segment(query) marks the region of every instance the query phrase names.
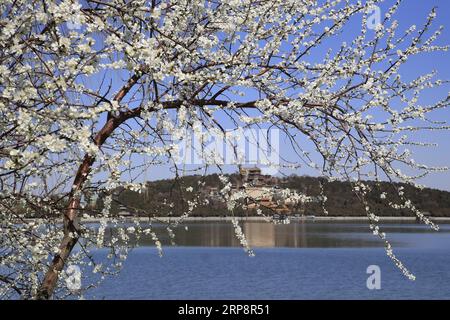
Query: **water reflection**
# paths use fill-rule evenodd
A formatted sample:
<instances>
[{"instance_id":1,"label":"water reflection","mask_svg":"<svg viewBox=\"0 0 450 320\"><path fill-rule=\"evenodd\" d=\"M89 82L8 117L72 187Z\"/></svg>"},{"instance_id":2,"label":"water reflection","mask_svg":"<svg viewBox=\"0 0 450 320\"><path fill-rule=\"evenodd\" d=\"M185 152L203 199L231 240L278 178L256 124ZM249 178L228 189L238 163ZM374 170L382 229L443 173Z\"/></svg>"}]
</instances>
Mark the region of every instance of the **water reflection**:
<instances>
[{"instance_id":1,"label":"water reflection","mask_svg":"<svg viewBox=\"0 0 450 320\"><path fill-rule=\"evenodd\" d=\"M285 247L304 248L381 247L385 244L377 237L372 235L367 224L363 223L347 223L300 221L285 225L276 225L264 222L247 221L240 223L250 245L254 247ZM174 230L176 245L181 246L216 247L239 247L240 244L235 235L231 222L188 222ZM427 241L427 234L433 234L433 240L448 246L450 242L450 225L442 225L441 230L438 234L426 226L414 224L390 223L382 226L383 231L387 232L392 244L399 246L414 246L418 244L422 244ZM170 241L164 225L152 225L163 245L169 245ZM139 239L138 246L152 246L154 242L149 235ZM435 235L441 236L438 241Z\"/></svg>"}]
</instances>

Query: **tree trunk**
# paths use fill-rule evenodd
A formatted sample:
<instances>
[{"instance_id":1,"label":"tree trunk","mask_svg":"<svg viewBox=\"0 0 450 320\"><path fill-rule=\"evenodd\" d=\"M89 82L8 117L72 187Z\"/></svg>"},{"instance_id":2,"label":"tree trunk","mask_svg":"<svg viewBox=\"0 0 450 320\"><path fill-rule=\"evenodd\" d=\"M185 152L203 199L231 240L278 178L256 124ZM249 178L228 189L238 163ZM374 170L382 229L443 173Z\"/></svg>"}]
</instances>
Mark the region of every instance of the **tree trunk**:
<instances>
[{"instance_id":1,"label":"tree trunk","mask_svg":"<svg viewBox=\"0 0 450 320\"><path fill-rule=\"evenodd\" d=\"M78 170L69 199L69 204L63 219L64 227L64 236L60 245L58 254L56 254L38 290L36 299L40 300L45 299L50 299L57 284L59 274L62 270L72 250L78 241L79 235L79 227L77 209L78 211L80 202L76 192L80 190L85 182L95 158L91 156L86 155Z\"/></svg>"},{"instance_id":2,"label":"tree trunk","mask_svg":"<svg viewBox=\"0 0 450 320\"><path fill-rule=\"evenodd\" d=\"M63 269L65 264L80 236L79 231L79 224L78 211L80 204L79 196L76 194L81 191L95 161L95 157L86 153L83 161L79 167L70 193L68 206L63 218L64 232L64 236L59 247L60 251L56 254L51 263L37 292L36 299L41 300L50 299L57 285L59 274ZM129 119L138 116L141 112L140 108L120 113L116 118L109 113L107 121L103 127L97 134L94 139L94 143L100 148L109 136L113 133L116 128ZM113 100L119 103L123 98L140 79L141 74L134 74L115 96Z\"/></svg>"}]
</instances>

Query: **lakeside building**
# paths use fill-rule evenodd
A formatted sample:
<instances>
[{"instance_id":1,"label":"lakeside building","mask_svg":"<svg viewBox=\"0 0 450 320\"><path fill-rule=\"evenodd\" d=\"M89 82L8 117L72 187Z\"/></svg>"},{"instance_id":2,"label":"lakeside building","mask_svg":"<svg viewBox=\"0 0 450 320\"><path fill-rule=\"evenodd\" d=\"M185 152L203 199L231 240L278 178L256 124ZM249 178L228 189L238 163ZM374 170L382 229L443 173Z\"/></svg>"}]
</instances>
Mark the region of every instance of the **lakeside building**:
<instances>
[{"instance_id":1,"label":"lakeside building","mask_svg":"<svg viewBox=\"0 0 450 320\"><path fill-rule=\"evenodd\" d=\"M261 169L257 167L253 167L251 168L242 168L239 170L240 178L232 182L232 187L231 192L240 192L245 191L247 197L245 207L250 210L259 208L264 209L268 209L279 214L290 214L292 211L279 195L279 185L280 179L270 175L263 175ZM206 187L203 192L210 200L217 201L221 200L220 190L216 187Z\"/></svg>"},{"instance_id":2,"label":"lakeside building","mask_svg":"<svg viewBox=\"0 0 450 320\"><path fill-rule=\"evenodd\" d=\"M265 186L260 187L246 187L245 191L248 196L246 207L249 209L253 209L262 208L268 209L276 213L283 214L287 214L291 213L291 209L282 201L277 201L276 199L279 191L271 189Z\"/></svg>"},{"instance_id":3,"label":"lakeside building","mask_svg":"<svg viewBox=\"0 0 450 320\"><path fill-rule=\"evenodd\" d=\"M249 209L266 208L276 213L287 214L291 212L287 205L281 202L276 200L279 186L279 178L269 175L263 175L261 169L257 167L253 167L251 168L240 168L239 172L241 179L240 183L241 187L235 189L244 189L249 198L247 202L247 208Z\"/></svg>"}]
</instances>

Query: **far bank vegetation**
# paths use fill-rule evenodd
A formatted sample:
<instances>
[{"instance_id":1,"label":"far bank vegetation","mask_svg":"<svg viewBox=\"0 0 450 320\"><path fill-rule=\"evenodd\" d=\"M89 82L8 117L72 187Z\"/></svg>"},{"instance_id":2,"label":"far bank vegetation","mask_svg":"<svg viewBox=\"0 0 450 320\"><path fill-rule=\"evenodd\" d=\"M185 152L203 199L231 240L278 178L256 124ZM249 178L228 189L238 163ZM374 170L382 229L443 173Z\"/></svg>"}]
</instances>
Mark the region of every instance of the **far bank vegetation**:
<instances>
[{"instance_id":1,"label":"far bank vegetation","mask_svg":"<svg viewBox=\"0 0 450 320\"><path fill-rule=\"evenodd\" d=\"M126 214L142 216L177 216L186 210L187 202L200 194L200 200L208 199L207 204L202 204L194 209L190 216L223 216L228 215L226 204L216 193L222 186L218 174L203 176L185 176L176 181L169 179L147 182L145 191L140 193L121 188L114 192L112 209L115 214ZM352 191L351 183L345 182L327 182L322 178L292 175L284 178L275 178L275 188L288 188L307 195L320 197L322 184L324 193L328 199L324 202L319 201L292 207L288 214L297 215L309 215L320 216L324 215L323 205L328 212L328 216L365 216L364 208ZM450 192L426 188L421 190L407 185L381 183L380 188L376 187L373 192L369 193L367 200L374 213L380 216L393 216L400 217L413 215L408 209L393 209L386 205L386 200L396 203L401 203L393 188L404 187L404 195L412 201L415 206L430 216L450 217ZM91 216L102 210L102 198L90 199L90 204L86 208ZM244 209L239 206L233 213L238 216L254 216L258 214L255 209ZM228 176L235 186L239 185L240 177L237 173ZM193 186L192 192L186 192L183 186ZM384 192L387 198L383 201L379 195ZM271 214L270 210L262 208L264 213ZM375 186L372 182L367 183Z\"/></svg>"}]
</instances>

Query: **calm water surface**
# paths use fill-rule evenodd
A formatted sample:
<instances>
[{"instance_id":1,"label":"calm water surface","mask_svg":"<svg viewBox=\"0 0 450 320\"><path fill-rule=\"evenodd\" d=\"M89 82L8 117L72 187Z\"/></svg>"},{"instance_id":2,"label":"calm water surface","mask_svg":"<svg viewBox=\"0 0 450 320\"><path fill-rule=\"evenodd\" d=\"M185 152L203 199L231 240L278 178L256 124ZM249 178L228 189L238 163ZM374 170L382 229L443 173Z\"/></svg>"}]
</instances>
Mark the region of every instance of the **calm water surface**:
<instances>
[{"instance_id":1,"label":"calm water surface","mask_svg":"<svg viewBox=\"0 0 450 320\"><path fill-rule=\"evenodd\" d=\"M274 225L262 222L242 222L243 229L257 256L249 258L238 245L230 222L197 222L187 223L188 231L182 227L175 232L177 246L164 246L164 256L160 259L150 239L142 239L140 247L132 251L119 276L107 279L100 287L89 292L86 298L105 299L450 299L450 224L441 224L441 231L436 232L425 226L414 224L395 223L383 224L383 228L394 245L395 253L417 277L416 281L407 280L386 255L381 241L369 232L368 224L363 223L346 223L305 221L293 222L289 225ZM381 269L381 290L368 290L366 286L367 275L366 270L369 265L378 265ZM168 241L161 229L161 237L164 244ZM99 249L98 255L105 254Z\"/></svg>"}]
</instances>

